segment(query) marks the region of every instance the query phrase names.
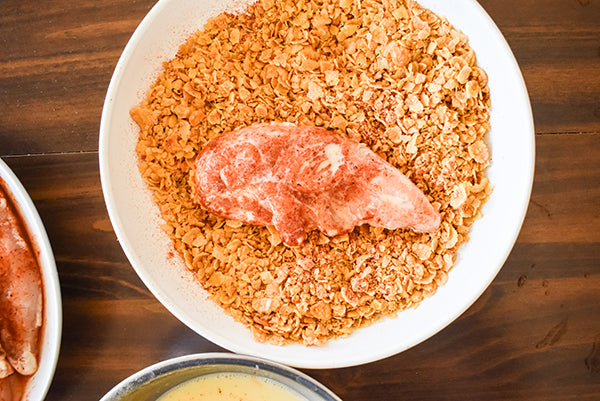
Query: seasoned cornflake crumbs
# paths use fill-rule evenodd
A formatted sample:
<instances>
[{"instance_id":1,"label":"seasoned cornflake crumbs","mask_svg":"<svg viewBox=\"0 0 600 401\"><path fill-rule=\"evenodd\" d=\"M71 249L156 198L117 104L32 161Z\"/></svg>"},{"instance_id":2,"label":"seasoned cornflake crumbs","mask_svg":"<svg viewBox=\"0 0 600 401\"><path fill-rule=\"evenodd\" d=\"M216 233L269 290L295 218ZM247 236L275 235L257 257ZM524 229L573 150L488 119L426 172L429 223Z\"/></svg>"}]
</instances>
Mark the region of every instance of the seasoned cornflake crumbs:
<instances>
[{"instance_id":1,"label":"seasoned cornflake crumbs","mask_svg":"<svg viewBox=\"0 0 600 401\"><path fill-rule=\"evenodd\" d=\"M280 344L295 342L318 346L333 338L344 337L375 320L414 307L444 284L455 260L457 248L468 239L469 228L492 190L484 174L491 155L483 139L489 128L489 93L486 73L478 67L466 36L412 0L261 0L239 15L221 14L181 46L176 58L164 64L164 71L151 88L147 99L130 113L141 129L137 149L140 170L166 223L162 225L187 264L216 303L251 330L257 340ZM390 231L364 225L351 233L331 238L313 230L301 248L284 247L273 227L259 227L214 217L192 201L190 174L196 154L212 137L241 127L268 121L283 121L329 128L361 141L404 173L423 190L443 218L439 231L431 235L405 230Z\"/></svg>"}]
</instances>

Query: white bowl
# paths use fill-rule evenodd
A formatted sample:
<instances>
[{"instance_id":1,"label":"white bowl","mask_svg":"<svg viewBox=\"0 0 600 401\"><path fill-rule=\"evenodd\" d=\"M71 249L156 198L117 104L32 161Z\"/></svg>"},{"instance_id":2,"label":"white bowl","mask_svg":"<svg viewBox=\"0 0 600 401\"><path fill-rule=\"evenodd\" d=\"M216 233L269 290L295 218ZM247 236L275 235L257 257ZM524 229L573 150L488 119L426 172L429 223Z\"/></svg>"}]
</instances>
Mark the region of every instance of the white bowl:
<instances>
[{"instance_id":1,"label":"white bowl","mask_svg":"<svg viewBox=\"0 0 600 401\"><path fill-rule=\"evenodd\" d=\"M202 27L207 19L223 10L229 0L160 0L140 24L127 45L118 63L107 92L100 129L99 157L102 186L109 215L120 242L133 267L150 290L177 318L201 335L219 345L235 352L259 356L294 366L308 368L325 368L351 366L378 360L405 350L427 339L458 317L476 300L492 281L505 261L516 239L526 212L532 185L534 165L534 131L528 95L518 66L504 38L484 10L473 0L421 0L421 5L448 19L451 24L465 33L477 56L478 63L488 74L492 108L490 117L491 129L488 138L493 160L486 173L495 190L482 209L483 217L473 224L469 242L461 246L456 263L449 275L448 282L416 309L403 312L393 319L388 319L358 330L348 337L328 342L325 346L313 347L294 345L281 347L255 341L249 331L210 302L199 284L195 283L180 259L169 256L172 249L169 238L159 228L159 213L138 171L135 149L138 129L127 112L146 95L148 89L162 69L161 63L174 57L178 48L190 34Z\"/></svg>"},{"instance_id":2,"label":"white bowl","mask_svg":"<svg viewBox=\"0 0 600 401\"><path fill-rule=\"evenodd\" d=\"M121 382L109 391L100 401L154 401L162 395L178 385L205 375L235 373L245 374L275 382L283 387L300 395L307 401L341 401L336 395L320 383L301 372L283 365L255 357L223 353L207 353L183 356L160 362L139 371Z\"/></svg>"},{"instance_id":3,"label":"white bowl","mask_svg":"<svg viewBox=\"0 0 600 401\"><path fill-rule=\"evenodd\" d=\"M0 184L8 193L23 220L32 243L37 253L42 276L43 290L43 308L44 312L41 339L41 351L38 370L27 383L24 399L31 401L40 401L44 399L53 379L60 349L62 326L62 307L59 281L54 257L44 226L34 205L27 192L10 168L0 159Z\"/></svg>"}]
</instances>

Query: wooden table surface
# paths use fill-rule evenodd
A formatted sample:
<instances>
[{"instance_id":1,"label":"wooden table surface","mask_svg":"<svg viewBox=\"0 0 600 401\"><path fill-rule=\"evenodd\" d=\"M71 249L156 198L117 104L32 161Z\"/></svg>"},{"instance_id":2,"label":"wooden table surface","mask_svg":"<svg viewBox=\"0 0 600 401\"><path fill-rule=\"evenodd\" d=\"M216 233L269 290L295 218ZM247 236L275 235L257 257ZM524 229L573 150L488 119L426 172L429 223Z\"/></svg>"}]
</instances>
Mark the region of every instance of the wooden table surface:
<instances>
[{"instance_id":1,"label":"wooden table surface","mask_svg":"<svg viewBox=\"0 0 600 401\"><path fill-rule=\"evenodd\" d=\"M534 186L525 222L515 247L495 280L478 301L450 326L423 343L396 356L362 366L331 370L303 370L336 392L345 401L388 400L600 400L600 0L480 0L504 34L518 60L529 91L535 121L537 158ZM53 0L41 1L1 0L0 5L0 156L15 172L29 192L45 224L56 258L62 290L64 319L62 345L55 377L46 400L96 400L121 380L140 369L161 360L190 353L224 351L180 323L148 291L132 269L117 240L108 217L101 190L98 163L98 132L103 101L114 67L131 34L155 1L151 0Z\"/></svg>"}]
</instances>

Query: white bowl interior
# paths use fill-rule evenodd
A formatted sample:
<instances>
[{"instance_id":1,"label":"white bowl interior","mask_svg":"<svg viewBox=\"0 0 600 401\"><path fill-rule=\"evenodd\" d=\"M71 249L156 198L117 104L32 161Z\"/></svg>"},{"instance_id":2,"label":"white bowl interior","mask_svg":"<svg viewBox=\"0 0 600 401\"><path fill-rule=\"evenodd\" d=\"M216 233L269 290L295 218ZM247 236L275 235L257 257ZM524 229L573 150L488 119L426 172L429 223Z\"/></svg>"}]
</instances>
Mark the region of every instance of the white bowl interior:
<instances>
[{"instance_id":1,"label":"white bowl interior","mask_svg":"<svg viewBox=\"0 0 600 401\"><path fill-rule=\"evenodd\" d=\"M38 370L28 382L26 389L26 399L30 401L39 401L44 399L52 381L54 375L60 349L62 326L62 306L60 288L54 256L45 229L37 211L30 197L18 179L6 164L0 158L0 177L6 184L31 237L32 242L38 253L38 259L43 279L44 317L41 339L41 351Z\"/></svg>"},{"instance_id":2,"label":"white bowl interior","mask_svg":"<svg viewBox=\"0 0 600 401\"><path fill-rule=\"evenodd\" d=\"M190 34L203 26L207 19L236 4L234 0L160 0L138 27L124 51L113 75L105 101L100 130L100 165L102 185L109 214L120 243L135 270L154 295L180 320L198 333L217 344L235 352L259 356L297 367L312 368L344 367L370 362L398 353L427 339L458 317L476 300L492 281L505 261L516 239L525 215L532 186L534 163L534 131L528 95L518 66L504 38L484 10L473 0L420 0L421 5L448 19L452 25L466 33L477 56L478 64L488 73L491 96L491 129L488 138L493 160L487 172L494 190L489 200L482 208L483 218L473 224L469 242L462 246L448 282L416 309L400 313L397 318L384 320L355 332L349 337L328 342L325 346L307 347L300 345L276 346L255 341L249 331L208 300L205 291L193 279L178 256L172 257L173 248L168 237L159 228L159 213L138 171L135 150L138 130L127 112L139 103L161 70L162 62L174 57L178 48Z\"/></svg>"}]
</instances>

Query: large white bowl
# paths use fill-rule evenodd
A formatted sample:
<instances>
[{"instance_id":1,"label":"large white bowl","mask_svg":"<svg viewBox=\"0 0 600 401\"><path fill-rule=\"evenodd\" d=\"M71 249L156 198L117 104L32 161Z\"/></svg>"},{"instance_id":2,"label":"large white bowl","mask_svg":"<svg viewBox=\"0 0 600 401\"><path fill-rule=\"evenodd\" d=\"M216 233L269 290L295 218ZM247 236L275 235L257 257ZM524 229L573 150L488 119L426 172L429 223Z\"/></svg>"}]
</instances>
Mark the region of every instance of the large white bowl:
<instances>
[{"instance_id":1,"label":"large white bowl","mask_svg":"<svg viewBox=\"0 0 600 401\"><path fill-rule=\"evenodd\" d=\"M534 131L528 95L518 66L504 38L484 10L473 0L421 0L422 5L447 18L451 24L465 33L477 55L478 63L488 74L491 97L491 129L488 140L492 154L492 163L488 170L488 177L495 189L482 210L483 218L473 224L470 241L461 247L457 262L451 272L447 283L416 309L403 312L395 319L387 319L357 331L347 338L332 341L321 347L294 345L282 347L256 342L248 330L228 316L209 300L200 285L196 283L179 258L172 258L170 240L159 228L159 212L138 172L135 148L138 130L128 113L145 95L162 68L162 62L174 57L178 48L190 34L203 26L209 16L215 16L234 0L161 0L151 10L134 33L120 58L108 89L101 121L99 151L102 186L109 215L120 242L133 267L150 290L177 318L201 335L219 345L235 352L259 356L298 367L311 368L345 367L370 362L398 353L427 339L461 315L481 294L494 278L506 259L516 239L524 218L531 190L534 166Z\"/></svg>"},{"instance_id":2,"label":"large white bowl","mask_svg":"<svg viewBox=\"0 0 600 401\"><path fill-rule=\"evenodd\" d=\"M22 218L35 250L37 254L42 276L43 288L43 308L44 312L41 339L41 349L38 370L27 383L24 399L31 401L39 401L44 400L54 375L60 348L62 328L62 308L61 295L57 270L54 257L44 226L34 205L27 192L10 168L0 158L0 185L7 190L19 213Z\"/></svg>"}]
</instances>

